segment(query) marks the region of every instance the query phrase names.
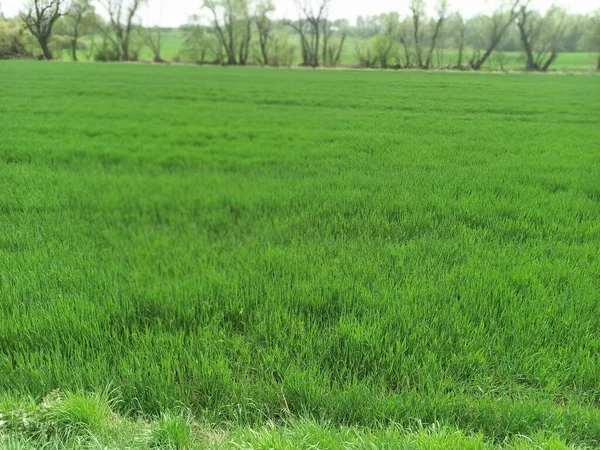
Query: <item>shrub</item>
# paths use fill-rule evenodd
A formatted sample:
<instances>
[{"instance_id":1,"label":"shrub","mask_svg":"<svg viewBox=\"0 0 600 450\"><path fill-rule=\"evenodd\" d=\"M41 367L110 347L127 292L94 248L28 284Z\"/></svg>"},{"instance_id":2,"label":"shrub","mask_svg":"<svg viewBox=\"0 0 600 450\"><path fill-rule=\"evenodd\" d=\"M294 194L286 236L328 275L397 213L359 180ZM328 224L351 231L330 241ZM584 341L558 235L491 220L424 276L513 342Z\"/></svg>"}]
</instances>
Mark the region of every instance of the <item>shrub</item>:
<instances>
[{"instance_id":1,"label":"shrub","mask_svg":"<svg viewBox=\"0 0 600 450\"><path fill-rule=\"evenodd\" d=\"M188 449L192 444L192 440L191 419L189 414L185 412L180 414L168 413L163 414L152 431L151 440L151 447L163 449Z\"/></svg>"},{"instance_id":2,"label":"shrub","mask_svg":"<svg viewBox=\"0 0 600 450\"><path fill-rule=\"evenodd\" d=\"M111 46L105 42L101 44L103 45L97 47L94 56L94 60L98 62L104 62L117 61L119 60L119 56L115 49Z\"/></svg>"}]
</instances>

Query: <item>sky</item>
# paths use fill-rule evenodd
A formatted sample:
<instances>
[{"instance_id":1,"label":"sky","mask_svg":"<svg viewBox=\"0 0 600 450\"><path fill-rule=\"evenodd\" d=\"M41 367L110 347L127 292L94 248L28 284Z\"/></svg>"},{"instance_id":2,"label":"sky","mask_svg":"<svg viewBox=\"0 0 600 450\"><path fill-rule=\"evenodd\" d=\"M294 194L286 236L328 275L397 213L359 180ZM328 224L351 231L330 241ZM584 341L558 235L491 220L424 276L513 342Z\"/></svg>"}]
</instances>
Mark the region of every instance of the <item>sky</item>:
<instances>
[{"instance_id":1,"label":"sky","mask_svg":"<svg viewBox=\"0 0 600 450\"><path fill-rule=\"evenodd\" d=\"M147 26L155 25L175 27L186 23L191 15L200 13L202 0L149 0L148 4L143 9L140 16L143 24ZM392 11L396 11L404 15L408 13L408 5L410 0L331 0L330 15L331 19L345 18L353 22L360 15L372 15ZM535 8L543 11L553 4L564 7L571 13L587 13L600 7L600 0L532 0ZM471 17L479 13L491 12L503 0L449 0L451 11L459 11L466 17ZM293 0L274 0L277 10L275 16L280 17L296 17L296 11ZM0 8L7 17L16 16L27 0L0 0ZM428 0L428 4L433 10L436 0Z\"/></svg>"}]
</instances>

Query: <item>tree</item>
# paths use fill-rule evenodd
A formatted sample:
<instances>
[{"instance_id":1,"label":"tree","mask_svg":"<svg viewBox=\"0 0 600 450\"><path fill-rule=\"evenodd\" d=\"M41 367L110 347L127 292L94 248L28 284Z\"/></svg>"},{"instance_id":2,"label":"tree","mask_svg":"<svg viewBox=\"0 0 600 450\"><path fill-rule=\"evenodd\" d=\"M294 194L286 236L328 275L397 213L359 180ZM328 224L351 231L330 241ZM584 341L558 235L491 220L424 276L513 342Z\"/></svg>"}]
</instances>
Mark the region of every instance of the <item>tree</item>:
<instances>
[{"instance_id":1,"label":"tree","mask_svg":"<svg viewBox=\"0 0 600 450\"><path fill-rule=\"evenodd\" d=\"M192 15L190 19L189 23L182 28L184 32L184 39L182 49L180 53L181 57L188 61L192 61L199 64L203 64L209 62L208 58L212 58L211 63L222 64L223 60L223 51L221 43L217 36L213 33L209 27L204 25L199 15Z\"/></svg>"},{"instance_id":2,"label":"tree","mask_svg":"<svg viewBox=\"0 0 600 450\"><path fill-rule=\"evenodd\" d=\"M413 33L415 52L416 61L419 68L423 67L422 48L422 35L421 24L424 19L425 15L425 4L424 0L411 0L410 7L411 15L412 19Z\"/></svg>"},{"instance_id":3,"label":"tree","mask_svg":"<svg viewBox=\"0 0 600 450\"><path fill-rule=\"evenodd\" d=\"M132 32L134 28L134 21L140 8L148 0L98 0L106 11L109 21L109 30L103 29L104 35L113 45L115 49L117 59L127 61L131 59L130 49L132 36Z\"/></svg>"},{"instance_id":4,"label":"tree","mask_svg":"<svg viewBox=\"0 0 600 450\"><path fill-rule=\"evenodd\" d=\"M475 51L469 62L469 64L473 70L480 70L502 39L506 31L513 23L517 17L519 10L520 0L512 0L507 11L501 8L495 12L491 17L482 18L484 23L484 30L481 30L485 36L481 36L485 49L484 55L480 55L478 51Z\"/></svg>"},{"instance_id":5,"label":"tree","mask_svg":"<svg viewBox=\"0 0 600 450\"><path fill-rule=\"evenodd\" d=\"M369 41L375 58L380 68L384 69L389 68L390 64L390 59L394 46L394 41L387 35L377 35L372 37Z\"/></svg>"},{"instance_id":6,"label":"tree","mask_svg":"<svg viewBox=\"0 0 600 450\"><path fill-rule=\"evenodd\" d=\"M327 19L329 0L318 0L316 8L311 0L294 0L299 14L299 19L296 21L288 21L287 24L300 35L303 63L306 66L319 67L319 62L320 42L323 24Z\"/></svg>"},{"instance_id":7,"label":"tree","mask_svg":"<svg viewBox=\"0 0 600 450\"><path fill-rule=\"evenodd\" d=\"M529 9L529 1L521 6L517 20L517 25L519 30L521 41L526 58L526 70L533 71L547 71L551 64L555 61L558 54L560 42L565 32L565 21L566 13L562 10L556 7L551 7L545 16L541 16L540 14Z\"/></svg>"},{"instance_id":8,"label":"tree","mask_svg":"<svg viewBox=\"0 0 600 450\"><path fill-rule=\"evenodd\" d=\"M51 60L53 57L49 44L52 34L52 30L54 25L59 18L66 14L66 5L64 0L31 0L25 11L21 14L21 18L26 27L39 43L45 59Z\"/></svg>"},{"instance_id":9,"label":"tree","mask_svg":"<svg viewBox=\"0 0 600 450\"><path fill-rule=\"evenodd\" d=\"M65 20L67 27L67 35L69 36L71 47L71 53L73 61L78 61L77 53L79 38L83 35L88 33L97 23L97 18L95 13L95 9L90 0L75 0L71 5L68 13L65 18Z\"/></svg>"},{"instance_id":10,"label":"tree","mask_svg":"<svg viewBox=\"0 0 600 450\"><path fill-rule=\"evenodd\" d=\"M356 35L363 38L368 38L377 35L379 32L381 27L379 22L380 16L373 15L375 16L358 16L356 23Z\"/></svg>"},{"instance_id":11,"label":"tree","mask_svg":"<svg viewBox=\"0 0 600 450\"><path fill-rule=\"evenodd\" d=\"M600 71L600 9L598 9L590 16L584 38L583 39L586 43L588 48L593 51L598 53L597 66L597 70Z\"/></svg>"},{"instance_id":12,"label":"tree","mask_svg":"<svg viewBox=\"0 0 600 450\"><path fill-rule=\"evenodd\" d=\"M11 21L6 19L0 14L0 59L23 57L34 57L28 49L35 44L33 36L26 32L22 25L16 21Z\"/></svg>"},{"instance_id":13,"label":"tree","mask_svg":"<svg viewBox=\"0 0 600 450\"><path fill-rule=\"evenodd\" d=\"M346 33L346 29L341 28L331 21L325 18L321 22L323 39L322 54L322 63L326 66L336 66L339 62L347 34ZM334 31L341 31L341 38L337 41L333 40Z\"/></svg>"},{"instance_id":14,"label":"tree","mask_svg":"<svg viewBox=\"0 0 600 450\"><path fill-rule=\"evenodd\" d=\"M398 38L404 50L404 68L410 68L414 67L413 60L413 55L411 51L412 41L414 37L414 33L412 33L411 29L413 25L410 18L406 18L399 24L398 31Z\"/></svg>"},{"instance_id":15,"label":"tree","mask_svg":"<svg viewBox=\"0 0 600 450\"><path fill-rule=\"evenodd\" d=\"M261 55L261 63L268 66L270 62L269 53L270 48L269 43L271 37L273 25L271 20L268 14L276 10L272 0L263 0L258 4L255 16L255 22L257 27L259 43Z\"/></svg>"},{"instance_id":16,"label":"tree","mask_svg":"<svg viewBox=\"0 0 600 450\"><path fill-rule=\"evenodd\" d=\"M294 61L294 54L296 46L290 43L288 38L289 36L287 32L282 30L278 33L273 35L270 40L270 45L271 49L269 53L269 60L270 64L277 67L282 66L290 67Z\"/></svg>"},{"instance_id":17,"label":"tree","mask_svg":"<svg viewBox=\"0 0 600 450\"><path fill-rule=\"evenodd\" d=\"M371 45L366 44L361 41L355 43L355 56L358 62L358 66L364 68L368 68L375 67L378 57L371 52ZM374 35L372 39L376 39L379 37Z\"/></svg>"},{"instance_id":18,"label":"tree","mask_svg":"<svg viewBox=\"0 0 600 450\"><path fill-rule=\"evenodd\" d=\"M446 25L449 37L448 42L449 47L457 49L457 58L455 68L459 69L463 68L463 64L466 30L467 28L464 19L460 13L457 12L450 15L447 20Z\"/></svg>"},{"instance_id":19,"label":"tree","mask_svg":"<svg viewBox=\"0 0 600 450\"><path fill-rule=\"evenodd\" d=\"M249 53L249 49L252 35L251 30L252 21L250 11L250 0L204 0L203 7L208 9L211 13L213 18L213 25L218 38L225 51L227 58L226 63L232 65L238 64L245 65L247 61Z\"/></svg>"},{"instance_id":20,"label":"tree","mask_svg":"<svg viewBox=\"0 0 600 450\"><path fill-rule=\"evenodd\" d=\"M437 8L437 19L428 20L425 10L426 5L424 0L411 0L409 8L411 13L410 18L410 24L406 24L401 28L400 35L400 40L405 49L405 57L409 63L409 48L407 29L410 26L412 33L412 43L414 47L414 54L416 66L422 69L430 69L433 63L433 58L434 52L438 47L443 25L447 17L447 0L439 0Z\"/></svg>"},{"instance_id":21,"label":"tree","mask_svg":"<svg viewBox=\"0 0 600 450\"><path fill-rule=\"evenodd\" d=\"M161 55L162 34L162 30L159 26L155 26L150 28L141 28L140 31L144 44L149 48L153 55L153 62L163 62Z\"/></svg>"},{"instance_id":22,"label":"tree","mask_svg":"<svg viewBox=\"0 0 600 450\"><path fill-rule=\"evenodd\" d=\"M285 22L288 26L298 33L300 40L300 44L302 59L302 66L309 66L313 64L313 54L314 52L311 46L311 42L308 37L308 35L310 32L310 26L304 18L300 17L295 21L291 21Z\"/></svg>"},{"instance_id":23,"label":"tree","mask_svg":"<svg viewBox=\"0 0 600 450\"><path fill-rule=\"evenodd\" d=\"M374 57L381 68L386 68L390 67L390 60L392 56L396 56L396 66L400 65L397 57L395 45L395 38L399 28L399 14L395 12L388 13L380 14L380 24L381 28L380 33L372 37L369 41Z\"/></svg>"},{"instance_id":24,"label":"tree","mask_svg":"<svg viewBox=\"0 0 600 450\"><path fill-rule=\"evenodd\" d=\"M447 0L441 0L438 5L437 11L438 17L433 26L433 34L431 39L430 46L426 59L424 66L421 67L428 70L431 66L433 53L436 48L442 27L446 19L447 9Z\"/></svg>"}]
</instances>

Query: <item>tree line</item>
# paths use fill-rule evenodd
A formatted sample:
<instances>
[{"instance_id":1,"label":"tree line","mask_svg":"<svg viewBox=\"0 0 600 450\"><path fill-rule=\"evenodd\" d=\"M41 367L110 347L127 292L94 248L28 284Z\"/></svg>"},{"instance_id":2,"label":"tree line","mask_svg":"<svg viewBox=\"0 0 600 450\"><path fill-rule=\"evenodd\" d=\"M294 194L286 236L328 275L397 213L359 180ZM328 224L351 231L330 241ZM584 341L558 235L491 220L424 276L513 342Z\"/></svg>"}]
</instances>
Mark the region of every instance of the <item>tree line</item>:
<instances>
[{"instance_id":1,"label":"tree line","mask_svg":"<svg viewBox=\"0 0 600 450\"><path fill-rule=\"evenodd\" d=\"M531 7L531 0L506 0L491 15L480 15L466 20L459 12L451 10L446 0L438 0L434 15L428 14L426 0L411 0L405 13L393 12L358 18L354 25L343 19L332 20L329 9L331 0L295 0L296 18L274 19L275 5L272 0L201 0L201 14L191 16L189 23L181 27L182 45L177 59L196 62L229 65L259 64L276 66L298 64L310 67L332 67L340 65L343 53L351 53L357 66L369 68L421 69L444 68L480 70L494 54L501 61L502 52L519 51L524 55L524 69L531 71L548 71L561 52L582 51L598 53L597 67L600 71L600 9L588 15L571 15L555 5L542 14ZM138 59L143 47L152 51L154 61L162 61L162 41L165 29L143 27L140 23L140 10L148 0L30 0L17 18L7 19L0 12L0 57L37 57L51 60L66 49L75 62L79 59L79 52L85 51L85 58L100 61L129 61Z\"/></svg>"}]
</instances>

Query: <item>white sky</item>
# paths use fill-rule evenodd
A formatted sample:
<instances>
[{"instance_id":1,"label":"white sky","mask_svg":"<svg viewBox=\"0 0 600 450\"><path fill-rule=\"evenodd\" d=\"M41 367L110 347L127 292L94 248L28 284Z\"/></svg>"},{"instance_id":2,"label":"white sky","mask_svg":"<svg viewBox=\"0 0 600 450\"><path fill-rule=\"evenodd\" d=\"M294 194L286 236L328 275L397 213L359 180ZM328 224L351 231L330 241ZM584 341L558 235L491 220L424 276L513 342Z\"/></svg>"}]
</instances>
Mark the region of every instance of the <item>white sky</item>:
<instances>
[{"instance_id":1,"label":"white sky","mask_svg":"<svg viewBox=\"0 0 600 450\"><path fill-rule=\"evenodd\" d=\"M190 15L199 13L202 0L149 0L148 6L144 7L141 15L142 21L145 25L178 26L187 22ZM392 11L397 11L403 15L408 13L408 5L411 0L331 0L330 17L334 19L345 18L353 22L360 15L372 15ZM570 13L587 13L600 7L600 0L533 0L534 7L543 11L553 4L565 7ZM465 17L470 17L479 13L492 11L502 0L449 0L451 10L461 12ZM274 0L277 9L276 16L281 17L296 17L293 0ZM15 16L27 0L0 0L0 7L7 17ZM436 0L427 0L431 10L435 6Z\"/></svg>"}]
</instances>

